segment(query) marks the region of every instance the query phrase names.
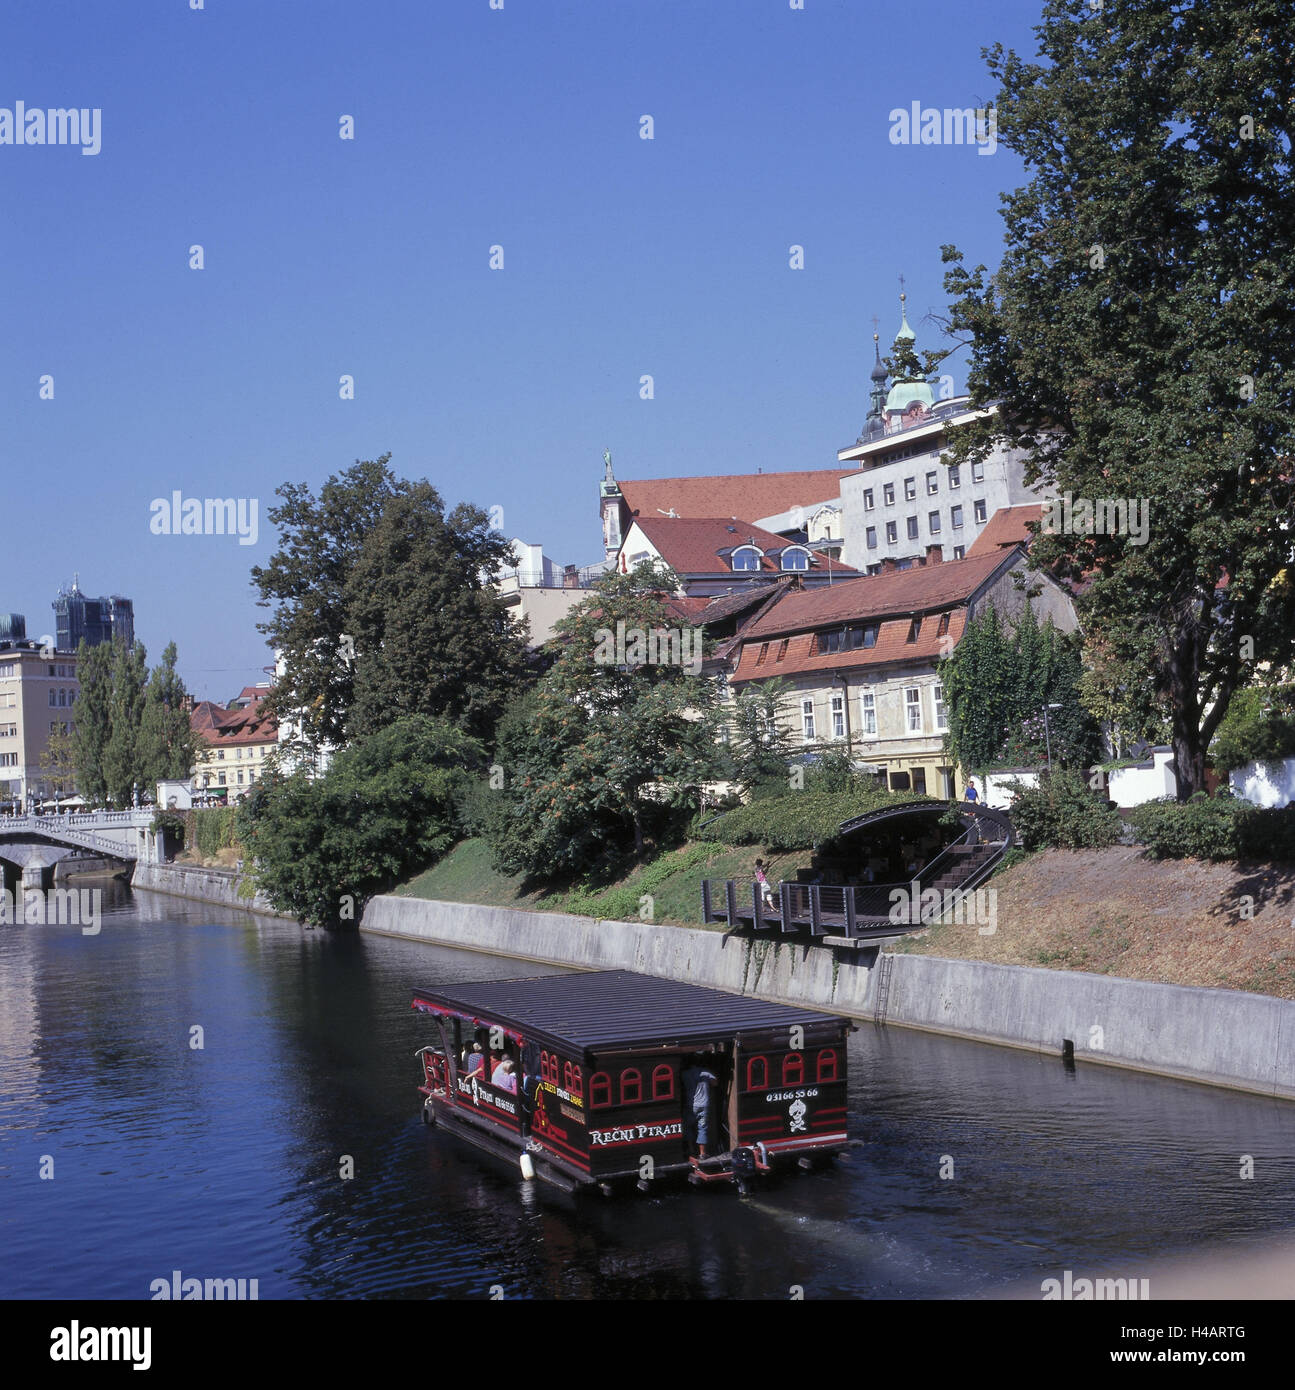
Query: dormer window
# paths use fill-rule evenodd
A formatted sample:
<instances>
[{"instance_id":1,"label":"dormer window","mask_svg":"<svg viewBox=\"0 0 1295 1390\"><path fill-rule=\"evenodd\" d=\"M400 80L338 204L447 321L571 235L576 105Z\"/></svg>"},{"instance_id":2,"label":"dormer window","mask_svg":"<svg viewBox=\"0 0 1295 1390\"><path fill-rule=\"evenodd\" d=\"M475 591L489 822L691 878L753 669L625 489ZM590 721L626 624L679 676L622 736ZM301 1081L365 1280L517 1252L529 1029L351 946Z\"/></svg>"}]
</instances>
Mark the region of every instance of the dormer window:
<instances>
[{"instance_id":1,"label":"dormer window","mask_svg":"<svg viewBox=\"0 0 1295 1390\"><path fill-rule=\"evenodd\" d=\"M760 569L763 556L761 551L753 546L744 546L734 551L732 558L732 567L734 571L754 571Z\"/></svg>"},{"instance_id":2,"label":"dormer window","mask_svg":"<svg viewBox=\"0 0 1295 1390\"><path fill-rule=\"evenodd\" d=\"M781 569L785 571L806 571L810 566L810 557L806 550L797 547L784 550L781 557Z\"/></svg>"}]
</instances>

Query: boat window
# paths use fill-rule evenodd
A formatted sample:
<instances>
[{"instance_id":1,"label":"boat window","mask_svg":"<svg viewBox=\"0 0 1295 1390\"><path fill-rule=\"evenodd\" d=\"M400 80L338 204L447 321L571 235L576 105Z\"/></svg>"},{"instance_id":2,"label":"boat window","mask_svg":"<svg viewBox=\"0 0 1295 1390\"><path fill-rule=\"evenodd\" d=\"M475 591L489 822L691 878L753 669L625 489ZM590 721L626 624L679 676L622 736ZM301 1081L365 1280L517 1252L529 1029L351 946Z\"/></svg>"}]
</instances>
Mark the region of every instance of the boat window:
<instances>
[{"instance_id":1,"label":"boat window","mask_svg":"<svg viewBox=\"0 0 1295 1390\"><path fill-rule=\"evenodd\" d=\"M557 1058L546 1050L541 1053L540 1074L543 1081L556 1086L558 1082L558 1065Z\"/></svg>"},{"instance_id":2,"label":"boat window","mask_svg":"<svg viewBox=\"0 0 1295 1390\"><path fill-rule=\"evenodd\" d=\"M839 1080L837 1051L832 1048L824 1048L819 1052L817 1060L817 1080L819 1083Z\"/></svg>"},{"instance_id":3,"label":"boat window","mask_svg":"<svg viewBox=\"0 0 1295 1390\"><path fill-rule=\"evenodd\" d=\"M763 1090L768 1088L768 1064L765 1056L752 1056L747 1062L747 1090Z\"/></svg>"},{"instance_id":4,"label":"boat window","mask_svg":"<svg viewBox=\"0 0 1295 1390\"><path fill-rule=\"evenodd\" d=\"M637 1068L627 1068L621 1073L620 1084L620 1102L623 1105L642 1101L642 1074Z\"/></svg>"},{"instance_id":5,"label":"boat window","mask_svg":"<svg viewBox=\"0 0 1295 1390\"><path fill-rule=\"evenodd\" d=\"M804 1065L803 1054L796 1052L792 1052L784 1056L782 1074L782 1084L786 1086L803 1084L804 1078Z\"/></svg>"},{"instance_id":6,"label":"boat window","mask_svg":"<svg viewBox=\"0 0 1295 1390\"><path fill-rule=\"evenodd\" d=\"M590 1078L590 1108L596 1108L610 1106L612 1102L612 1096L611 1081L608 1073L599 1071L592 1074Z\"/></svg>"},{"instance_id":7,"label":"boat window","mask_svg":"<svg viewBox=\"0 0 1295 1390\"><path fill-rule=\"evenodd\" d=\"M662 1064L655 1067L652 1074L652 1100L668 1100L674 1097L674 1075L673 1068L667 1064Z\"/></svg>"},{"instance_id":8,"label":"boat window","mask_svg":"<svg viewBox=\"0 0 1295 1390\"><path fill-rule=\"evenodd\" d=\"M582 1096L583 1092L582 1088L583 1084L582 1071L580 1066L567 1062L564 1067L564 1088L572 1095L578 1097Z\"/></svg>"}]
</instances>

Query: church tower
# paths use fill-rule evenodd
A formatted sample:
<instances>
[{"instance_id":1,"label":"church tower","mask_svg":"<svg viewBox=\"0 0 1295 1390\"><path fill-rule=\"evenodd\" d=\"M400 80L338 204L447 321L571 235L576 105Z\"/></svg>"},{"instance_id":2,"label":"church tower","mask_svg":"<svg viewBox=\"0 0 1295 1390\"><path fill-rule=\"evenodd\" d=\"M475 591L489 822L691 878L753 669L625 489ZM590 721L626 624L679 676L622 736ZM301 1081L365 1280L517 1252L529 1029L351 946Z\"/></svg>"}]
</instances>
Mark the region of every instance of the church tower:
<instances>
[{"instance_id":1,"label":"church tower","mask_svg":"<svg viewBox=\"0 0 1295 1390\"><path fill-rule=\"evenodd\" d=\"M604 450L605 474L600 487L600 507L603 527L605 558L608 562L614 561L623 544L622 523L622 512L625 505L623 495L613 473L612 458L609 450Z\"/></svg>"}]
</instances>

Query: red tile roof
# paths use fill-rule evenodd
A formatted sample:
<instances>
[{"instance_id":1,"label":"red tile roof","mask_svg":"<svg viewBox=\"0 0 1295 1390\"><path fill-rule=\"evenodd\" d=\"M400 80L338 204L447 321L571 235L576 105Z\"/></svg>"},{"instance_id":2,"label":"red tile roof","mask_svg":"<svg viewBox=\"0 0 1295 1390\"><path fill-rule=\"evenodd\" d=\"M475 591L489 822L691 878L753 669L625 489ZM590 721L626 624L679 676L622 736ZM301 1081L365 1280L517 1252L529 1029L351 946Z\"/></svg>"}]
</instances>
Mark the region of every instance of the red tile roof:
<instances>
[{"instance_id":1,"label":"red tile roof","mask_svg":"<svg viewBox=\"0 0 1295 1390\"><path fill-rule=\"evenodd\" d=\"M782 550L793 544L783 537L747 522L721 517L693 518L663 518L635 517L635 523L668 564L679 574L713 574L720 573L751 574L757 571L733 571L728 559L720 557L719 551L732 549L752 542L763 551ZM855 575L859 571L811 550L810 570ZM766 554L762 559L761 571L777 573L795 573L799 571L783 571L777 561Z\"/></svg>"},{"instance_id":2,"label":"red tile roof","mask_svg":"<svg viewBox=\"0 0 1295 1390\"><path fill-rule=\"evenodd\" d=\"M996 510L979 536L966 552L968 558L999 552L1004 547L1019 544L1028 544L1033 538L1025 523L1041 521L1044 510L1043 504L1026 504Z\"/></svg>"},{"instance_id":3,"label":"red tile roof","mask_svg":"<svg viewBox=\"0 0 1295 1390\"><path fill-rule=\"evenodd\" d=\"M256 694L256 702L242 709L228 710L213 702L203 701L195 705L190 717L191 728L200 740L211 746L248 745L277 741L278 729L276 721L260 713L260 705L268 690L260 689Z\"/></svg>"},{"instance_id":4,"label":"red tile roof","mask_svg":"<svg viewBox=\"0 0 1295 1390\"><path fill-rule=\"evenodd\" d=\"M904 619L906 633L908 620L914 613L939 611L963 604L1004 564L1009 552L999 550L992 554L846 580L831 586L790 593L770 611L743 631L746 640L786 634L863 619L881 620L891 616Z\"/></svg>"},{"instance_id":5,"label":"red tile roof","mask_svg":"<svg viewBox=\"0 0 1295 1390\"><path fill-rule=\"evenodd\" d=\"M819 653L815 651L815 633L802 631L787 638L774 637L764 640L745 640L739 660L730 682L734 684L819 671L853 670L906 661L935 661L960 639L966 624L966 609L952 609L946 633L939 634L939 620L934 614L924 619L917 640L908 642L912 619L905 617L881 622L874 647L844 651ZM765 654L764 662L758 661L762 650ZM742 637L750 639L749 628Z\"/></svg>"},{"instance_id":6,"label":"red tile roof","mask_svg":"<svg viewBox=\"0 0 1295 1390\"><path fill-rule=\"evenodd\" d=\"M632 514L641 517L656 517L673 509L678 518L742 517L747 519L772 516L788 511L796 505L807 506L839 498L841 479L858 472L858 468L833 468L813 470L719 476L620 481L620 490Z\"/></svg>"}]
</instances>

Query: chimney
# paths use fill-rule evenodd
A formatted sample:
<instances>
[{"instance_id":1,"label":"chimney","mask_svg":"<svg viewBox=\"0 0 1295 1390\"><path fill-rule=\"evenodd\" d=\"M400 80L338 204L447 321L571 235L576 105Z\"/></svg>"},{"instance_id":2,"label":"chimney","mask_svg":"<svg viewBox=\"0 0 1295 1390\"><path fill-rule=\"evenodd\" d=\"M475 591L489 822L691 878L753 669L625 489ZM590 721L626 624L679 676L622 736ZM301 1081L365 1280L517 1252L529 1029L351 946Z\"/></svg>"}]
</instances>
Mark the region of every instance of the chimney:
<instances>
[{"instance_id":1,"label":"chimney","mask_svg":"<svg viewBox=\"0 0 1295 1390\"><path fill-rule=\"evenodd\" d=\"M943 562L943 549L941 544L931 544L926 547L926 564L939 564Z\"/></svg>"},{"instance_id":2,"label":"chimney","mask_svg":"<svg viewBox=\"0 0 1295 1390\"><path fill-rule=\"evenodd\" d=\"M896 572L898 567L898 562L896 558L892 556L887 556L881 560L881 573L886 574Z\"/></svg>"},{"instance_id":3,"label":"chimney","mask_svg":"<svg viewBox=\"0 0 1295 1390\"><path fill-rule=\"evenodd\" d=\"M576 564L568 564L563 569L562 586L564 589L579 588L579 578Z\"/></svg>"}]
</instances>

